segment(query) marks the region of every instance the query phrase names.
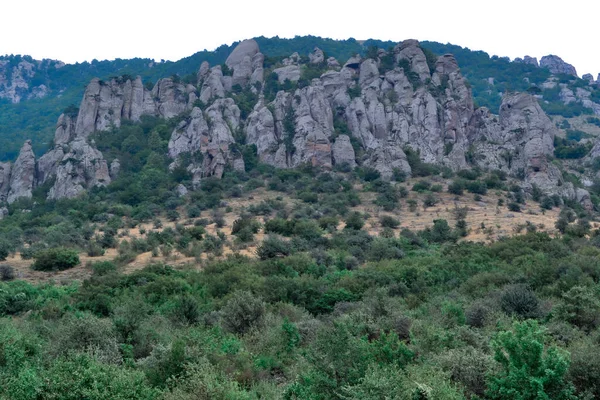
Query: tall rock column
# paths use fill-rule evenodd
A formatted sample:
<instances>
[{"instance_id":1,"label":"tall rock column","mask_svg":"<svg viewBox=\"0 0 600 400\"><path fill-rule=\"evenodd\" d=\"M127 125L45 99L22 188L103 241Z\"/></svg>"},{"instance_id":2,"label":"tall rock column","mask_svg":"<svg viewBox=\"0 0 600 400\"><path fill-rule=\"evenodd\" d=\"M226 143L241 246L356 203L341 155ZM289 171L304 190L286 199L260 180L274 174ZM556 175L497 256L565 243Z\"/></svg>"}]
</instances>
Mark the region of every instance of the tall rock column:
<instances>
[{"instance_id":1,"label":"tall rock column","mask_svg":"<svg viewBox=\"0 0 600 400\"><path fill-rule=\"evenodd\" d=\"M35 156L31 145L31 141L27 140L21 149L18 157L12 169L10 179L10 189L7 198L7 202L11 203L18 199L23 197L27 198L31 198L35 177Z\"/></svg>"}]
</instances>

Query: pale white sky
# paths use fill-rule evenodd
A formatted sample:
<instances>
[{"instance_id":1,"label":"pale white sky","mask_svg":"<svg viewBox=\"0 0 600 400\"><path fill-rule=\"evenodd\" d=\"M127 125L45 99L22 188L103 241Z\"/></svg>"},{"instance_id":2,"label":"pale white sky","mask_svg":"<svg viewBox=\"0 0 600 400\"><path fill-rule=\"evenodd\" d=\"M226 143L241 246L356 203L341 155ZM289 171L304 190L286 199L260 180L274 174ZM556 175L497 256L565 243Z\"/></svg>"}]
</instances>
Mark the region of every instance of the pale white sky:
<instances>
[{"instance_id":1,"label":"pale white sky","mask_svg":"<svg viewBox=\"0 0 600 400\"><path fill-rule=\"evenodd\" d=\"M450 43L513 59L527 54L539 58L548 54L556 54L575 66L579 75L591 73L596 77L600 71L600 55L596 22L600 16L600 3L596 0L572 0L565 2L542 0L502 0L498 1L474 0L386 0L359 1L355 0L308 0L289 2L278 0L228 1L176 0L163 1L147 0L31 0L3 2L0 26L0 54L28 54L37 59L51 58L69 62L138 57L171 60L177 60L204 49L212 50L220 45L261 35L287 37L307 34L338 39L353 37L357 39L377 39L399 41L409 38Z\"/></svg>"}]
</instances>

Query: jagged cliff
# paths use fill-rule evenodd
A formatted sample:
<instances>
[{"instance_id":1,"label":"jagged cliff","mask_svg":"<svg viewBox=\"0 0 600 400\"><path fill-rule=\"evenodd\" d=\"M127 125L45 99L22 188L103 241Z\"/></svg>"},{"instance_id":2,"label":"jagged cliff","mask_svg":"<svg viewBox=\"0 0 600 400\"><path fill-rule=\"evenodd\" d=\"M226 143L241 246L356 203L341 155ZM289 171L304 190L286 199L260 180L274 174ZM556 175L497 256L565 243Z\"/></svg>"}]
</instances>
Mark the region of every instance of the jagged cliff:
<instances>
[{"instance_id":1,"label":"jagged cliff","mask_svg":"<svg viewBox=\"0 0 600 400\"><path fill-rule=\"evenodd\" d=\"M273 68L271 76L265 77L264 57L254 40L246 40L237 46L226 61L226 74L220 65L212 67L205 62L199 67L196 85L182 83L171 78L160 79L151 90L145 88L140 78L133 79L117 78L105 82L94 78L87 87L77 115L60 115L53 148L36 162L26 143L14 166L0 164L0 195L10 202L19 197L31 197L32 188L54 179L48 199L73 198L88 188L107 184L118 174L119 160L110 160L112 168L89 140L89 134L120 125L122 120L138 121L143 114L167 118L187 113L173 131L168 146L168 156L173 159L172 167L180 166L185 153L200 153L202 161L184 165L193 175L196 184L205 176L221 176L227 165L243 171L244 161L234 145L236 136L242 134L247 144L255 145L261 162L280 168L292 168L306 163L325 168L343 164L368 166L378 170L384 179L391 179L396 168L409 176L412 172L404 149L408 148L418 153L423 161L445 166L455 170L477 167L502 170L522 179L526 189L536 185L548 193L555 193L572 198L585 197L562 179L561 172L547 160L553 153L553 139L558 132L532 95L519 93L505 95L497 116L484 107L475 109L470 88L452 54L441 55L433 63L425 54L416 40L405 40L388 52L380 50L375 58L352 57L343 66L317 48L305 61L296 52ZM254 92L259 99L245 119L231 92L239 89ZM297 83L294 90L280 90L271 98L265 95L266 79L275 79L282 89L289 83ZM320 70L318 76L309 81L302 78L308 68Z\"/></svg>"}]
</instances>

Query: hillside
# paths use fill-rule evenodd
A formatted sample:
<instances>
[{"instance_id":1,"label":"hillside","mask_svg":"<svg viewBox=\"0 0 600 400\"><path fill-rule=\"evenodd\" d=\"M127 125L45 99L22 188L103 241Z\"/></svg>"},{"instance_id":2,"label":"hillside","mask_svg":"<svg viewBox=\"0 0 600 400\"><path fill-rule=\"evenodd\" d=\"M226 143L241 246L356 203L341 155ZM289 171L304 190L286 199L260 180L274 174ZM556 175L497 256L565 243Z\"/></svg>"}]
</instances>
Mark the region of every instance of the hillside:
<instances>
[{"instance_id":1,"label":"hillside","mask_svg":"<svg viewBox=\"0 0 600 400\"><path fill-rule=\"evenodd\" d=\"M247 40L171 63L137 59L86 63L75 66L15 57L1 59L22 70L20 90L13 91L0 117L28 131L49 118L54 122L20 145L8 162L0 162L0 398L13 400L196 399L542 399L588 400L599 397L600 269L600 120L595 115L597 83L570 75L570 66L553 55L535 67L530 59L513 62L455 46L411 40L395 43L298 37Z\"/></svg>"}]
</instances>

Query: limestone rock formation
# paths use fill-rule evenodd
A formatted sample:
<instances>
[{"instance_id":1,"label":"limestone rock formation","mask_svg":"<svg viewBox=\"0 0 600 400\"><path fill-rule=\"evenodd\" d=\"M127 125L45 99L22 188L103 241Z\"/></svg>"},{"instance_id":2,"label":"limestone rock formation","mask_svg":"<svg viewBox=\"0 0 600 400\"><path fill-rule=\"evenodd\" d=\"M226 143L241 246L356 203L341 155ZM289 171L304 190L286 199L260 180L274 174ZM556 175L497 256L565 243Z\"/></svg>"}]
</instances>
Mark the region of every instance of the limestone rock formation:
<instances>
[{"instance_id":1,"label":"limestone rock formation","mask_svg":"<svg viewBox=\"0 0 600 400\"><path fill-rule=\"evenodd\" d=\"M564 61L559 57L555 55L548 55L541 58L540 63L540 67L548 69L551 73L556 74L565 74L570 75L577 76L576 68L570 64L569 64Z\"/></svg>"},{"instance_id":2,"label":"limestone rock formation","mask_svg":"<svg viewBox=\"0 0 600 400\"><path fill-rule=\"evenodd\" d=\"M172 167L179 165L181 155L185 153L194 154L198 153L202 155L202 165L192 164L186 167L194 171L194 180L198 181L205 176L214 176L221 177L227 164L241 158L241 156L230 151L230 145L236 142L233 136L240 124L240 110L231 98L216 100L205 112L196 107L192 109L189 119L182 121L174 130L168 145L169 155L175 161ZM236 165L240 168L239 160Z\"/></svg>"},{"instance_id":3,"label":"limestone rock formation","mask_svg":"<svg viewBox=\"0 0 600 400\"><path fill-rule=\"evenodd\" d=\"M410 64L411 70L418 74L419 78L424 81L430 77L430 72L425 54L421 49L417 40L410 39L404 41L396 46L393 51L396 55L396 61L407 60Z\"/></svg>"},{"instance_id":4,"label":"limestone rock formation","mask_svg":"<svg viewBox=\"0 0 600 400\"><path fill-rule=\"evenodd\" d=\"M232 85L240 84L242 87L249 83L258 82L262 82L264 56L260 53L258 44L255 40L251 39L249 40L245 40L238 44L226 60L225 64L233 70Z\"/></svg>"},{"instance_id":5,"label":"limestone rock formation","mask_svg":"<svg viewBox=\"0 0 600 400\"><path fill-rule=\"evenodd\" d=\"M549 193L556 192L562 178L560 171L547 160L553 153L553 141L557 131L553 123L543 111L534 97L528 94L517 93L505 95L500 110L499 117L493 116L484 108L477 111L471 121L472 133L471 139L474 147L473 155L475 164L483 168L499 169L523 178L526 185L536 185L544 191Z\"/></svg>"},{"instance_id":6,"label":"limestone rock formation","mask_svg":"<svg viewBox=\"0 0 600 400\"><path fill-rule=\"evenodd\" d=\"M10 188L6 200L9 204L20 198L31 198L34 185L35 175L35 156L32 149L30 140L27 140L21 149L18 157L12 169L10 179Z\"/></svg>"},{"instance_id":7,"label":"limestone rock formation","mask_svg":"<svg viewBox=\"0 0 600 400\"><path fill-rule=\"evenodd\" d=\"M122 119L137 121L144 114L153 115L157 114L162 103L174 99L171 79L164 79L158 82L152 92L148 91L142 84L141 78L138 77L134 80L128 79L124 80L115 78L107 82L94 78L86 88L83 99L80 105L75 128L75 136L86 137L96 131L106 130L112 125L119 127ZM173 116L171 106L166 104L167 113L160 113L164 117ZM154 98L160 98L159 105L155 104ZM177 107L181 109L186 107Z\"/></svg>"},{"instance_id":8,"label":"limestone rock formation","mask_svg":"<svg viewBox=\"0 0 600 400\"><path fill-rule=\"evenodd\" d=\"M10 187L10 177L12 164L7 162L8 163L0 163L0 204L6 201Z\"/></svg>"},{"instance_id":9,"label":"limestone rock formation","mask_svg":"<svg viewBox=\"0 0 600 400\"><path fill-rule=\"evenodd\" d=\"M325 56L322 50L317 47L316 46L312 53L309 54L309 59L311 64L320 64L324 62L325 60Z\"/></svg>"},{"instance_id":10,"label":"limestone rock formation","mask_svg":"<svg viewBox=\"0 0 600 400\"><path fill-rule=\"evenodd\" d=\"M7 57L0 57L0 99L5 99L14 104L19 103L24 100L33 99L39 99L48 95L49 89L46 85L36 82L36 76L44 76L48 70L60 68L63 64L58 61L52 60L34 60L29 57L13 56Z\"/></svg>"},{"instance_id":11,"label":"limestone rock formation","mask_svg":"<svg viewBox=\"0 0 600 400\"><path fill-rule=\"evenodd\" d=\"M84 138L79 137L69 144L68 150L59 164L56 170L56 180L49 192L48 199L73 198L81 194L84 190L96 186L104 186L110 183L111 180L107 163L100 152L87 143Z\"/></svg>"},{"instance_id":12,"label":"limestone rock formation","mask_svg":"<svg viewBox=\"0 0 600 400\"><path fill-rule=\"evenodd\" d=\"M72 111L59 117L55 138L55 147L38 160L37 170L24 168L25 155L11 170L10 164L0 165L0 200L14 192L31 193L31 189L55 177L55 182L48 196L52 199L77 196L86 189L107 184L119 174L120 160L112 160L109 168L101 153L87 139L91 133L119 125L123 119L138 121L143 114L169 118L189 111L173 131L168 146L171 168L184 167L193 175L193 188L198 187L205 176L221 177L227 165L240 171L246 169L240 145L235 138L244 136L248 145L255 145L260 162L280 168L291 168L306 164L326 168L345 165L351 168L360 165L376 169L384 179L391 179L397 169L410 176L412 172L407 155L408 150L425 162L444 166L456 171L473 167L497 169L522 178L527 189L536 185L548 193L556 193L586 202L586 195L564 182L561 173L548 159L553 153L553 140L557 131L534 97L528 94L505 94L498 116L483 107L475 110L471 91L454 57L448 54L440 56L435 63L427 57L416 40L405 40L388 53L381 49L371 58L352 57L342 66L334 59L325 59L324 53L316 47L309 56L309 63L329 66L327 72L291 92L280 91L267 101L268 93L260 93L264 72L264 57L254 40L240 42L225 62L232 73L224 75L222 67L202 62L197 73L197 86L184 84L173 78L160 79L151 91L145 88L139 78L116 78L106 83L96 79L88 85L77 116ZM281 61L283 66L274 70L280 83L299 81L302 68L300 55L295 53ZM259 98L245 121L231 91L235 85L246 87ZM560 86L564 99L591 103L590 90L579 88L574 92L566 86ZM546 56L541 65L566 71L568 64ZM24 170L31 171L32 183L21 184ZM392 55L396 65L384 67L383 58ZM197 98L206 105L205 109L193 106ZM535 64L537 60L527 57L522 62ZM591 152L600 156L600 143Z\"/></svg>"},{"instance_id":13,"label":"limestone rock formation","mask_svg":"<svg viewBox=\"0 0 600 400\"><path fill-rule=\"evenodd\" d=\"M346 165L351 168L355 168L356 164L356 159L355 152L350 140L349 136L345 135L339 135L335 140L332 146L332 156L334 165Z\"/></svg>"},{"instance_id":14,"label":"limestone rock formation","mask_svg":"<svg viewBox=\"0 0 600 400\"><path fill-rule=\"evenodd\" d=\"M279 83L284 83L287 79L293 82L297 82L301 76L300 66L291 64L287 66L281 67L272 71L277 74Z\"/></svg>"}]
</instances>

